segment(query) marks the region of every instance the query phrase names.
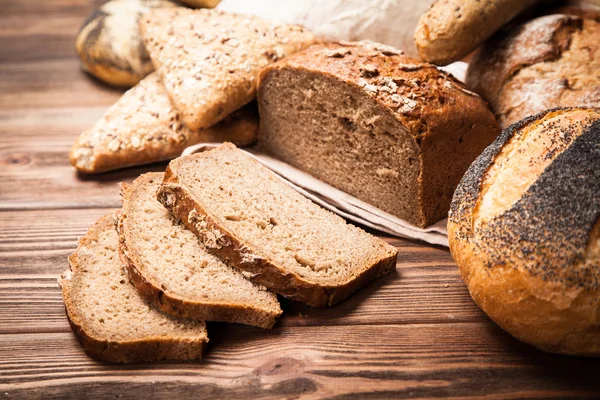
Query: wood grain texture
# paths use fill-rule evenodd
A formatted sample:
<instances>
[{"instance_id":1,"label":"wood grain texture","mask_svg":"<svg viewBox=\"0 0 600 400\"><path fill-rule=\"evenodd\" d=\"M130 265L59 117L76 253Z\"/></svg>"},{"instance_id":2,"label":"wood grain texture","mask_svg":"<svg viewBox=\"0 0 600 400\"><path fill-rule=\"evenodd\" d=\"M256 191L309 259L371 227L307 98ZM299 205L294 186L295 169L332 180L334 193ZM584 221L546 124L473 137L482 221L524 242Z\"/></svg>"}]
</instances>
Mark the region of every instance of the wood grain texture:
<instances>
[{"instance_id":1,"label":"wood grain texture","mask_svg":"<svg viewBox=\"0 0 600 400\"><path fill-rule=\"evenodd\" d=\"M419 398L599 398L598 360L555 356L539 352L505 334L474 305L447 250L404 240L384 238L401 250L396 273L377 280L341 304L328 309L315 309L283 299L284 315L272 331L235 325L209 324L210 344L206 359L196 363L170 363L124 366L108 365L89 359L82 351L68 325L56 279L67 266L66 257L75 249L77 241L98 217L121 206L116 182L133 180L140 172L164 170L165 163L91 177L78 176L68 163L67 152L73 140L88 127L120 96L122 90L107 88L86 76L80 69L73 48L74 35L84 17L103 0L1 0L0 5L0 396L7 398L218 398L382 398L404 397Z\"/></svg>"}]
</instances>

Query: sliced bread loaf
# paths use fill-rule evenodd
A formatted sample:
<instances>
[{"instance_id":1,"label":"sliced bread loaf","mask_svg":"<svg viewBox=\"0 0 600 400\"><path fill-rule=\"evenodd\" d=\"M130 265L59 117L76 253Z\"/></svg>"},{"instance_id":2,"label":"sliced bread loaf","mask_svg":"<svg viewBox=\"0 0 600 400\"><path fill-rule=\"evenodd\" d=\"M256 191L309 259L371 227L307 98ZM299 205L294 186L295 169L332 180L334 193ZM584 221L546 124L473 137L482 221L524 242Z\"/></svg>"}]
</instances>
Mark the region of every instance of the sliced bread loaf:
<instances>
[{"instance_id":1,"label":"sliced bread loaf","mask_svg":"<svg viewBox=\"0 0 600 400\"><path fill-rule=\"evenodd\" d=\"M183 321L166 315L155 309L141 296L130 282L118 256L118 238L112 214L108 214L95 223L80 241L76 251L69 258L70 268L59 279L68 318L86 353L92 357L116 363L146 362L164 360L189 360L201 358L203 349L208 341L205 323L198 321Z\"/></svg>"},{"instance_id":2,"label":"sliced bread loaf","mask_svg":"<svg viewBox=\"0 0 600 400\"><path fill-rule=\"evenodd\" d=\"M225 144L214 150L176 159L169 164L163 184L157 193L159 201L174 215L183 221L203 242L209 249L232 265L246 272L247 277L286 297L319 307L331 305L342 300L372 279L392 271L395 267L397 252L396 248L354 226L348 224L341 218L321 208L295 191L277 176L232 144Z\"/></svg>"},{"instance_id":3,"label":"sliced bread loaf","mask_svg":"<svg viewBox=\"0 0 600 400\"><path fill-rule=\"evenodd\" d=\"M149 173L141 176L130 185L122 185L123 209L119 217L118 230L120 238L120 250L125 260L133 283L143 295L164 312L183 318L240 323L268 328L273 326L281 311L276 295L262 286L245 279L241 272L227 265L208 251L193 233L174 219L156 199L156 193L163 179L163 173Z\"/></svg>"},{"instance_id":4,"label":"sliced bread loaf","mask_svg":"<svg viewBox=\"0 0 600 400\"><path fill-rule=\"evenodd\" d=\"M446 217L454 189L470 164L500 132L494 116L479 96L467 90L464 85L433 66L402 55L401 51L371 42L338 43L315 45L262 69L258 93L260 120L259 144L268 152L294 166L382 210L422 228Z\"/></svg>"}]
</instances>

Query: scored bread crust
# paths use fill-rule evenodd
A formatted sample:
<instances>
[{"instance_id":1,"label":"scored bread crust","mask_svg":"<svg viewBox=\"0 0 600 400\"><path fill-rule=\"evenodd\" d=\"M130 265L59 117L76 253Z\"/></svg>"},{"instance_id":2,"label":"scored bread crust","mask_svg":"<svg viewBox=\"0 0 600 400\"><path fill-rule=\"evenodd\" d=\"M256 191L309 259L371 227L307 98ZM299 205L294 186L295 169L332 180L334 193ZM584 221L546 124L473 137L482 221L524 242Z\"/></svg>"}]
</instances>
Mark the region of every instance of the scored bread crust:
<instances>
[{"instance_id":1,"label":"scored bread crust","mask_svg":"<svg viewBox=\"0 0 600 400\"><path fill-rule=\"evenodd\" d=\"M157 198L169 211L173 215L180 219L192 231L199 237L210 236L219 238L219 246L214 246L209 249L229 264L245 272L245 276L253 281L261 284L287 298L305 303L314 307L325 307L333 305L343 300L373 279L387 274L394 270L396 265L397 250L391 251L389 256L380 258L352 280L340 285L331 285L327 286L307 280L295 273L286 270L270 260L259 257L247 257L248 254L257 254L246 243L222 226L208 214L201 204L197 203L184 184L180 183L177 171L178 164L185 161L185 156L172 161L167 168L162 185L157 192ZM205 224L197 224L189 219L189 215L195 215L197 220L203 220ZM234 146L229 143L222 146Z\"/></svg>"},{"instance_id":2,"label":"scored bread crust","mask_svg":"<svg viewBox=\"0 0 600 400\"><path fill-rule=\"evenodd\" d=\"M164 312L180 318L208 321L215 321L246 324L267 329L271 329L282 312L280 308L276 310L269 310L265 308L255 307L249 304L242 304L205 301L196 301L184 298L167 290L162 288L160 283L153 280L145 275L140 267L138 248L129 244L134 242L128 228L127 209L134 204L132 199L133 193L133 186L122 183L121 190L123 201L123 209L117 213L115 220L117 231L119 235L119 256L123 264L127 269L129 277L142 296ZM146 174L160 176L161 174Z\"/></svg>"},{"instance_id":3,"label":"scored bread crust","mask_svg":"<svg viewBox=\"0 0 600 400\"><path fill-rule=\"evenodd\" d=\"M593 203L600 197L600 177L597 172L598 154L592 150L600 136L600 110L581 108L552 109L510 126L474 163L457 188L452 204L448 222L448 234L451 253L474 301L491 319L516 338L547 352L576 355L600 356L600 323L597 316L600 309L600 208ZM546 130L539 136L550 138L551 147L544 150L545 160L551 160L516 202L496 215L483 215L479 213L483 195L495 182L486 182L486 176L499 158L502 151L514 141L519 132L530 132L541 127ZM558 122L561 118L570 123L568 129ZM506 165L510 165L510 156L504 154ZM556 150L564 145L565 149L557 155ZM581 136L572 136L578 130L582 132ZM512 157L519 156L513 150Z\"/></svg>"},{"instance_id":4,"label":"scored bread crust","mask_svg":"<svg viewBox=\"0 0 600 400\"><path fill-rule=\"evenodd\" d=\"M193 338L166 339L159 337L149 337L143 340L115 341L97 337L93 334L89 333L77 310L77 305L72 301L71 294L73 289L71 276L81 268L76 251L68 257L69 269L59 277L58 282L61 289L66 311L67 318L75 334L84 350L90 357L114 363L124 363L147 362L166 360L193 360L202 358L208 341L205 329L204 335ZM92 241L100 234L103 229L114 229L114 213L109 213L98 220L79 241L77 249Z\"/></svg>"}]
</instances>

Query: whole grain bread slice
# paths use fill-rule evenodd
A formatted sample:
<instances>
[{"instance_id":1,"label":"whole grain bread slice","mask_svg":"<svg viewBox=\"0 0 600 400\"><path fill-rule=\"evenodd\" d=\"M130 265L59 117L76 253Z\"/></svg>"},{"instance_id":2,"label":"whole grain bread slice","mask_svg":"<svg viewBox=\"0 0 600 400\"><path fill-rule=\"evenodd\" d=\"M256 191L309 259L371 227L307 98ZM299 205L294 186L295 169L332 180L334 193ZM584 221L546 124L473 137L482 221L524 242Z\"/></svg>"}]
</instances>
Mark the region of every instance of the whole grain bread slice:
<instances>
[{"instance_id":1,"label":"whole grain bread slice","mask_svg":"<svg viewBox=\"0 0 600 400\"><path fill-rule=\"evenodd\" d=\"M315 40L312 34L299 26L271 24L256 17L233 14L211 9L190 10L183 8L152 10L139 21L143 40L156 71L160 74L166 90L174 106L181 112L184 123L193 130L209 127L249 102L255 97L259 71L262 67L279 59L309 46Z\"/></svg>"},{"instance_id":2,"label":"whole grain bread slice","mask_svg":"<svg viewBox=\"0 0 600 400\"><path fill-rule=\"evenodd\" d=\"M200 321L183 321L164 314L150 305L137 291L130 282L118 256L118 236L114 226L113 214L107 214L95 223L79 242L77 249L69 258L70 268L59 279L68 318L73 329L87 354L91 357L117 363L147 362L165 360L191 360L201 358L204 347L208 341L205 323Z\"/></svg>"},{"instance_id":3,"label":"whole grain bread slice","mask_svg":"<svg viewBox=\"0 0 600 400\"><path fill-rule=\"evenodd\" d=\"M128 270L133 283L143 295L164 312L183 318L239 323L270 329L282 312L275 294L267 291L265 287L245 279L241 272L225 264L217 257L209 252L193 233L173 218L156 198L156 193L163 179L163 173L148 173L139 177L130 185L122 184L123 209L119 216L118 229L120 240L120 251L126 261Z\"/></svg>"},{"instance_id":4,"label":"whole grain bread slice","mask_svg":"<svg viewBox=\"0 0 600 400\"><path fill-rule=\"evenodd\" d=\"M171 104L168 96L156 73L152 73L123 95L114 105L110 107L96 124L90 129L82 133L73 145L70 154L70 162L80 171L86 173L98 173L121 168L166 160L179 156L186 147L201 142L220 142L229 141L241 146L250 144L256 140L258 129L258 117L255 103L250 104L228 116L219 123L209 128L191 131L181 121L181 115Z\"/></svg>"},{"instance_id":5,"label":"whole grain bread slice","mask_svg":"<svg viewBox=\"0 0 600 400\"><path fill-rule=\"evenodd\" d=\"M157 193L158 199L171 213L182 221L197 235L209 249L231 265L246 272L247 277L286 297L319 307L329 306L342 300L372 279L394 270L397 254L396 248L354 226L348 224L341 218L321 208L295 191L280 178L248 155L231 144L225 144L213 150L176 159L169 164L163 183Z\"/></svg>"}]
</instances>

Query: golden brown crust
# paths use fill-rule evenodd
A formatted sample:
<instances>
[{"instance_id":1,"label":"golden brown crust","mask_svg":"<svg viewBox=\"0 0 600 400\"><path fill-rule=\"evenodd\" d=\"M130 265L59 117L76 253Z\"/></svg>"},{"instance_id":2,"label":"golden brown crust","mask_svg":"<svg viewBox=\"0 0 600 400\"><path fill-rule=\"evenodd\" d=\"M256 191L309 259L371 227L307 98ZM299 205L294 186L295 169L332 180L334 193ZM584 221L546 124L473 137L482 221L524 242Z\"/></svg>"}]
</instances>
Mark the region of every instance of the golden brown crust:
<instances>
[{"instance_id":1,"label":"golden brown crust","mask_svg":"<svg viewBox=\"0 0 600 400\"><path fill-rule=\"evenodd\" d=\"M419 20L415 33L415 42L421 59L439 65L445 65L463 58L478 47L495 32L518 14L534 4L538 0L502 0L480 1L475 2L459 0L437 0L425 14Z\"/></svg>"},{"instance_id":2,"label":"golden brown crust","mask_svg":"<svg viewBox=\"0 0 600 400\"><path fill-rule=\"evenodd\" d=\"M315 42L315 38L311 33L298 26L270 24L256 17L232 14L210 9L189 10L185 9L155 9L146 14L140 22L143 40L154 65L174 106L181 112L183 121L190 130L197 130L212 126L253 99L256 93L256 81L261 68L276 60L300 50Z\"/></svg>"},{"instance_id":3,"label":"golden brown crust","mask_svg":"<svg viewBox=\"0 0 600 400\"><path fill-rule=\"evenodd\" d=\"M177 174L177 165L180 159L176 159L169 164L166 171L163 184L157 193L158 200L175 216L185 223L188 228L201 238L205 233L188 218L190 214L200 216L206 223L205 230L219 233L221 245L209 249L230 265L247 272L246 276L253 281L261 284L273 291L290 299L302 302L315 307L327 307L342 301L371 280L384 275L395 269L396 261L396 253L380 260L366 269L358 276L344 285L334 286L326 286L308 281L296 274L285 270L269 260L258 257L244 257L249 248L224 227L219 225L200 205L194 201L192 196L184 186L180 184Z\"/></svg>"},{"instance_id":4,"label":"golden brown crust","mask_svg":"<svg viewBox=\"0 0 600 400\"><path fill-rule=\"evenodd\" d=\"M333 78L352 86L370 97L393 115L413 138L416 148L420 149L419 197L421 214L414 223L420 226L427 226L438 221L446 215L455 188L463 174L477 155L496 138L500 130L494 117L483 100L457 80L430 64L420 62L393 48L367 41L359 42L344 42L313 46L265 68L261 72L260 82L264 80L274 71L285 69L308 71Z\"/></svg>"},{"instance_id":5,"label":"golden brown crust","mask_svg":"<svg viewBox=\"0 0 600 400\"><path fill-rule=\"evenodd\" d=\"M600 35L600 23L590 19L583 19L574 15L557 14L540 17L499 33L489 40L472 59L467 74L467 85L487 100L503 128L528 116L536 114L550 108L569 106L596 106L600 100L600 79L596 71L600 68L600 48L594 39Z\"/></svg>"},{"instance_id":6,"label":"golden brown crust","mask_svg":"<svg viewBox=\"0 0 600 400\"><path fill-rule=\"evenodd\" d=\"M59 285L61 289L67 317L74 332L84 350L90 357L114 363L124 363L147 362L166 360L193 360L202 358L208 340L206 337L193 339L167 339L160 337L150 337L144 340L130 341L113 341L96 337L88 331L79 315L77 305L71 300L72 284L71 275L76 273L79 268L77 250L68 257L69 269L59 277ZM106 225L113 225L113 213L111 213L104 216L92 227L84 237L79 240L78 248L96 237Z\"/></svg>"},{"instance_id":7,"label":"golden brown crust","mask_svg":"<svg viewBox=\"0 0 600 400\"><path fill-rule=\"evenodd\" d=\"M163 290L158 282L151 282L135 264L140 262L136 247L127 245L134 242L127 227L127 211L130 206L135 206L131 198L133 191L130 185L121 183L121 190L123 201L123 210L118 213L115 221L117 231L119 235L119 256L123 266L127 269L130 279L141 295L162 311L166 313L180 318L204 321L216 321L247 324L271 330L282 311L270 313L265 309L252 307L251 305L215 303L211 303L207 301L198 302L178 296L166 290ZM150 174L157 178L162 178L162 174Z\"/></svg>"},{"instance_id":8,"label":"golden brown crust","mask_svg":"<svg viewBox=\"0 0 600 400\"><path fill-rule=\"evenodd\" d=\"M600 356L599 322L596 315L600 305L600 182L598 143L600 139L600 112L594 109L567 108L548 111L511 126L474 162L459 185L452 203L448 225L450 250L475 302L496 322L515 337L546 351L568 354ZM514 176L512 186L520 186L522 181L536 172L534 181L522 188L517 199L489 202L494 185L509 186L507 181L502 181L498 166ZM528 165L513 163L529 157ZM510 171L524 170L523 177ZM527 151L518 149L527 142Z\"/></svg>"},{"instance_id":9,"label":"golden brown crust","mask_svg":"<svg viewBox=\"0 0 600 400\"><path fill-rule=\"evenodd\" d=\"M233 142L240 146L248 145L256 141L259 127L258 116L255 103L251 103L236 111L219 123L211 127L197 131L191 131L182 124L180 114L171 104L157 74L152 73L127 92L111 107L104 114L94 127L81 134L72 147L69 156L72 165L80 171L88 174L99 173L121 168L166 160L179 156L186 147L201 142Z\"/></svg>"}]
</instances>

